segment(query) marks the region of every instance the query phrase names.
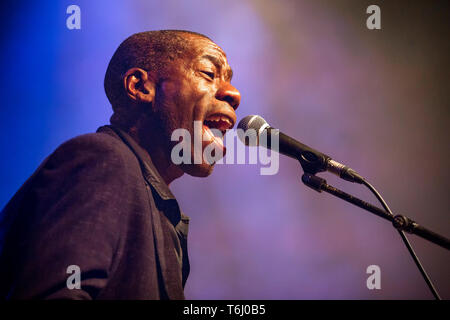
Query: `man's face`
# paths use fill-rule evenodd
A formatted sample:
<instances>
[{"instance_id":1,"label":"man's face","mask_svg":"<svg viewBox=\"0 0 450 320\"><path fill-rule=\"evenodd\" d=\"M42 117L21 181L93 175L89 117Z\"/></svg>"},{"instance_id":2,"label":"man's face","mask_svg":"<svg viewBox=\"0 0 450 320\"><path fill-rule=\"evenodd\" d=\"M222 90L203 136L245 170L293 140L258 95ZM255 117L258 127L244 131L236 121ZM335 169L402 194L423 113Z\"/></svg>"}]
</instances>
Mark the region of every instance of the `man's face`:
<instances>
[{"instance_id":1,"label":"man's face","mask_svg":"<svg viewBox=\"0 0 450 320\"><path fill-rule=\"evenodd\" d=\"M207 176L212 172L213 166L205 161L202 156L206 147L211 144L216 144L214 147L224 151L222 138L212 136L210 129L217 129L223 132L233 126L236 121L235 111L240 102L240 92L230 84L232 72L222 49L208 39L194 35L185 35L192 49L181 59L172 62L162 80L161 78L156 89L155 108L160 115L165 138L169 141L173 131L182 128L189 131L191 139L191 164L180 164L182 171L194 176ZM202 137L201 148L202 155L199 154L202 164L194 164L194 135ZM169 154L178 141L168 142ZM194 121L198 121L198 125L194 126Z\"/></svg>"}]
</instances>

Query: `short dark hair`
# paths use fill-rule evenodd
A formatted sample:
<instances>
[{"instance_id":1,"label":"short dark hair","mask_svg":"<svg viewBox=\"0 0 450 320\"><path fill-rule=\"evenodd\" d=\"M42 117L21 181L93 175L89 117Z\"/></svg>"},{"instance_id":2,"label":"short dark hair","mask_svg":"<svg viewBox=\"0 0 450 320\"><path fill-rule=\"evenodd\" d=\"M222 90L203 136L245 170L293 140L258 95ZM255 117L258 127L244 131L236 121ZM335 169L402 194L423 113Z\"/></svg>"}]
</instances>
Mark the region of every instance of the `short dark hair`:
<instances>
[{"instance_id":1,"label":"short dark hair","mask_svg":"<svg viewBox=\"0 0 450 320\"><path fill-rule=\"evenodd\" d=\"M185 30L159 30L157 31L149 31L137 33L130 36L121 43L110 60L104 79L104 86L106 94L112 106L114 113L120 113L124 111L125 92L123 86L123 77L129 68L138 67L155 73L159 76L164 73L166 64L183 55L189 47L188 43L184 35L189 34L198 36L212 40L203 34Z\"/></svg>"}]
</instances>

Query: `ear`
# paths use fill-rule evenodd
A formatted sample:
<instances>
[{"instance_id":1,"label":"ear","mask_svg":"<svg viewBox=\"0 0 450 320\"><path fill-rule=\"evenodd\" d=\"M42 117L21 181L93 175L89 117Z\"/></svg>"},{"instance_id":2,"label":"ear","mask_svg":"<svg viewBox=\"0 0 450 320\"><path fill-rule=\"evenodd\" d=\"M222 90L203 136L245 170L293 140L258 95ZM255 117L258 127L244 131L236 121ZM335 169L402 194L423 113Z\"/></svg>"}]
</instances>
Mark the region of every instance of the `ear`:
<instances>
[{"instance_id":1,"label":"ear","mask_svg":"<svg viewBox=\"0 0 450 320\"><path fill-rule=\"evenodd\" d=\"M123 79L124 83L125 90L129 98L137 102L149 103L153 102L155 95L155 84L149 73L147 71L140 68L130 68L126 73Z\"/></svg>"}]
</instances>

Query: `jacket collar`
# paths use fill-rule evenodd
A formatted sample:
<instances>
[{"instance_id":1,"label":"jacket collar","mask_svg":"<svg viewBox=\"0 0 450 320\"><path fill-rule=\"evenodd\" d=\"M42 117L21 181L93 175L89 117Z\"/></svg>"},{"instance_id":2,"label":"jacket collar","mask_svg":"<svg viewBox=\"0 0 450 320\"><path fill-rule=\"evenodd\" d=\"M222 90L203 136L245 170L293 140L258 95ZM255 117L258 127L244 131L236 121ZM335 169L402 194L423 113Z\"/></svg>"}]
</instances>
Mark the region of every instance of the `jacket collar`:
<instances>
[{"instance_id":1,"label":"jacket collar","mask_svg":"<svg viewBox=\"0 0 450 320\"><path fill-rule=\"evenodd\" d=\"M182 214L175 197L153 164L149 155L132 137L122 130L111 125L106 125L98 128L97 132L105 133L122 140L135 155L140 164L143 175L145 179L152 187L163 201L165 206L175 206L175 210L163 210L167 212L175 212L178 213L167 217L175 227L180 222L181 218L186 219L190 218Z\"/></svg>"}]
</instances>

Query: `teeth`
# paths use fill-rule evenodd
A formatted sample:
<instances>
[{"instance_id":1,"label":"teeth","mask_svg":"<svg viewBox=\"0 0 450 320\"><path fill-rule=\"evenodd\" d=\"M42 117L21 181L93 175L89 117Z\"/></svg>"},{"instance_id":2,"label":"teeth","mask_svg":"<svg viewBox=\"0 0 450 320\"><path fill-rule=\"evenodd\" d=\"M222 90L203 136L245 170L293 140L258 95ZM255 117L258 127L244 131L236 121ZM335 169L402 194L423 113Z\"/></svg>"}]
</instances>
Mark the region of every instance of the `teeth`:
<instances>
[{"instance_id":1,"label":"teeth","mask_svg":"<svg viewBox=\"0 0 450 320\"><path fill-rule=\"evenodd\" d=\"M232 126L232 122L230 121L228 117L220 115L212 115L205 119L205 121L212 122L212 121L216 122L223 121L227 123L230 127Z\"/></svg>"}]
</instances>

